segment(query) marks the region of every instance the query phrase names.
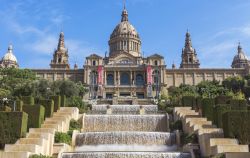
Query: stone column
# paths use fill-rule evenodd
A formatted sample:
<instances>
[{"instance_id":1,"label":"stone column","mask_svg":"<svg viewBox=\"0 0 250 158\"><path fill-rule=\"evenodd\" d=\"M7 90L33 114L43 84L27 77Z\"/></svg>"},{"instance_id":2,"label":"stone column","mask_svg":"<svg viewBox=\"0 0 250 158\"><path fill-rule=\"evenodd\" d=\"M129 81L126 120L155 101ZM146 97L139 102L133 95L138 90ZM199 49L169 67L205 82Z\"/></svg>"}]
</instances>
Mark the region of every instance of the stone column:
<instances>
[{"instance_id":1,"label":"stone column","mask_svg":"<svg viewBox=\"0 0 250 158\"><path fill-rule=\"evenodd\" d=\"M133 77L133 74L132 73L134 72L130 71L130 85L133 85L132 81Z\"/></svg>"},{"instance_id":2,"label":"stone column","mask_svg":"<svg viewBox=\"0 0 250 158\"><path fill-rule=\"evenodd\" d=\"M105 69L104 72L104 82L103 82L106 87L107 84L107 73Z\"/></svg>"},{"instance_id":3,"label":"stone column","mask_svg":"<svg viewBox=\"0 0 250 158\"><path fill-rule=\"evenodd\" d=\"M114 71L114 85L117 85L117 73L118 72Z\"/></svg>"},{"instance_id":4,"label":"stone column","mask_svg":"<svg viewBox=\"0 0 250 158\"><path fill-rule=\"evenodd\" d=\"M118 83L116 84L120 85L120 71L118 71Z\"/></svg>"}]
</instances>

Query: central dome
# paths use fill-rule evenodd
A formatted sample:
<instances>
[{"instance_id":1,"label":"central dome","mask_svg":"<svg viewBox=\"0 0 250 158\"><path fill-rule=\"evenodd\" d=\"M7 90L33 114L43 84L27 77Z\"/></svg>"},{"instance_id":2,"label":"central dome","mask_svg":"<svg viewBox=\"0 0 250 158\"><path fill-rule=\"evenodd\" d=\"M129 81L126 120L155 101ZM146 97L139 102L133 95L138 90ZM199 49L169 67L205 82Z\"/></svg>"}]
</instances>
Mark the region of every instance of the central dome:
<instances>
[{"instance_id":1,"label":"central dome","mask_svg":"<svg viewBox=\"0 0 250 158\"><path fill-rule=\"evenodd\" d=\"M141 55L141 41L138 33L134 27L128 20L128 13L125 7L122 13L122 17L121 21L115 28L110 37L109 43L110 49L110 56L113 56L117 54L126 52L136 57L140 57Z\"/></svg>"}]
</instances>

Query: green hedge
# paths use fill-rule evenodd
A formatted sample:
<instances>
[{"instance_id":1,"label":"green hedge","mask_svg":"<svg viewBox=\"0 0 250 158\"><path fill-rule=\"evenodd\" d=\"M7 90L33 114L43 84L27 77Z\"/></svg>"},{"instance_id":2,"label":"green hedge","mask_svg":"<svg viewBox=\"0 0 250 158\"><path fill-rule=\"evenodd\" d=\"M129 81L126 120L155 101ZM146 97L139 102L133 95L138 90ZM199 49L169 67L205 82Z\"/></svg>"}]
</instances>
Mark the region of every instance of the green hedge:
<instances>
[{"instance_id":1,"label":"green hedge","mask_svg":"<svg viewBox=\"0 0 250 158\"><path fill-rule=\"evenodd\" d=\"M218 104L229 104L231 99L233 98L230 96L218 96L215 98L215 102L216 106Z\"/></svg>"},{"instance_id":2,"label":"green hedge","mask_svg":"<svg viewBox=\"0 0 250 158\"><path fill-rule=\"evenodd\" d=\"M61 107L66 107L66 97L67 96L63 95L61 97Z\"/></svg>"},{"instance_id":3,"label":"green hedge","mask_svg":"<svg viewBox=\"0 0 250 158\"><path fill-rule=\"evenodd\" d=\"M50 96L50 100L51 98L54 102L54 112L58 112L56 111L59 110L61 105L61 96Z\"/></svg>"},{"instance_id":4,"label":"green hedge","mask_svg":"<svg viewBox=\"0 0 250 158\"><path fill-rule=\"evenodd\" d=\"M22 100L24 105L34 105L35 104L35 100L34 97L30 96L21 96L21 100Z\"/></svg>"},{"instance_id":5,"label":"green hedge","mask_svg":"<svg viewBox=\"0 0 250 158\"><path fill-rule=\"evenodd\" d=\"M42 123L43 123L45 114L45 108L43 106L39 105L32 106L28 105L24 105L23 107L23 111L27 113L28 115L28 128L40 128Z\"/></svg>"},{"instance_id":6,"label":"green hedge","mask_svg":"<svg viewBox=\"0 0 250 158\"><path fill-rule=\"evenodd\" d=\"M230 102L230 104L233 110L247 110L247 101L245 100L235 99L231 99Z\"/></svg>"},{"instance_id":7,"label":"green hedge","mask_svg":"<svg viewBox=\"0 0 250 158\"><path fill-rule=\"evenodd\" d=\"M216 105L214 108L214 120L213 122L216 126L217 124L217 127L221 128L223 127L223 123L222 118L223 114L229 111L231 111L231 106L227 104L219 104L221 105Z\"/></svg>"},{"instance_id":8,"label":"green hedge","mask_svg":"<svg viewBox=\"0 0 250 158\"><path fill-rule=\"evenodd\" d=\"M17 100L16 103L16 111L23 111L23 101L21 100Z\"/></svg>"},{"instance_id":9,"label":"green hedge","mask_svg":"<svg viewBox=\"0 0 250 158\"><path fill-rule=\"evenodd\" d=\"M43 99L38 101L40 105L42 105L45 109L45 117L52 117L53 116L54 108L54 101L52 100L47 99Z\"/></svg>"},{"instance_id":10,"label":"green hedge","mask_svg":"<svg viewBox=\"0 0 250 158\"><path fill-rule=\"evenodd\" d=\"M5 143L6 144L14 144L19 138L24 137L25 137L27 129L28 116L26 113L22 112L0 112L0 149L3 149Z\"/></svg>"},{"instance_id":11,"label":"green hedge","mask_svg":"<svg viewBox=\"0 0 250 158\"><path fill-rule=\"evenodd\" d=\"M232 111L228 112L227 111L224 115L223 113L223 128L225 136L225 137L236 138L238 139L241 144L250 144L250 124L249 126L250 118L250 112L248 111Z\"/></svg>"},{"instance_id":12,"label":"green hedge","mask_svg":"<svg viewBox=\"0 0 250 158\"><path fill-rule=\"evenodd\" d=\"M186 106L195 107L196 105L196 98L193 96L183 96L182 99L182 106Z\"/></svg>"},{"instance_id":13,"label":"green hedge","mask_svg":"<svg viewBox=\"0 0 250 158\"><path fill-rule=\"evenodd\" d=\"M204 98L204 100L203 98L201 102L202 108L202 116L207 118L208 120L213 121L214 119L214 114L213 116L214 112L213 108L215 105L215 100L212 98Z\"/></svg>"}]
</instances>

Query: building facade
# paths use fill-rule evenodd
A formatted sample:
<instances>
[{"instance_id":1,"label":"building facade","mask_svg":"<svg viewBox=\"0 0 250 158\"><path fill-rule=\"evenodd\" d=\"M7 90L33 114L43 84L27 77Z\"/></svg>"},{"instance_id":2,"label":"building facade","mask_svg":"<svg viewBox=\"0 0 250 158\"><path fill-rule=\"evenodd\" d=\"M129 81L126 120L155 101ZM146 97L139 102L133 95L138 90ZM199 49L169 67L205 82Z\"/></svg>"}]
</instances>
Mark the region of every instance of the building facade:
<instances>
[{"instance_id":1,"label":"building facade","mask_svg":"<svg viewBox=\"0 0 250 158\"><path fill-rule=\"evenodd\" d=\"M81 82L87 85L90 90L90 97L108 98L119 97L151 98L157 96L161 93L167 92L167 88L173 86L178 86L182 84L196 85L202 81L210 80L209 81L215 80L222 81L228 77L237 76L243 76L249 74L249 62L239 43L238 51L233 60L232 64L232 68L219 69L213 68L209 69L200 68L200 63L197 52L192 45L191 36L188 31L186 34L185 44L181 54L182 60L179 69L173 63L172 68L167 68L164 57L159 54L153 54L145 58L142 54L141 47L142 43L139 34L134 27L129 21L127 10L124 8L122 12L121 22L117 25L111 34L108 42L109 46L109 54L105 54L103 57L96 54L92 54L86 58L83 68L80 68L75 64L71 70L68 59L70 54L67 48L65 48L64 34L62 31L60 34L58 45L53 55L53 59L51 60L50 69L33 69L37 76L37 77L50 80L71 80L77 82ZM12 60L18 65L16 59ZM1 63L5 62L4 57Z\"/></svg>"}]
</instances>

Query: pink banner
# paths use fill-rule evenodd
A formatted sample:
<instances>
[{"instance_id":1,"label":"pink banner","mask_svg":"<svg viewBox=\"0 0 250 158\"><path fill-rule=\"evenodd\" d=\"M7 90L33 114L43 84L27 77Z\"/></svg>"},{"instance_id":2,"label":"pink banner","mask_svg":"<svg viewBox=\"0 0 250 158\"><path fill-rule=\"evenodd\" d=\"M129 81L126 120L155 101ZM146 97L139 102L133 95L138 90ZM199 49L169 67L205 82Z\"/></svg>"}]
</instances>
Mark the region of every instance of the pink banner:
<instances>
[{"instance_id":1,"label":"pink banner","mask_svg":"<svg viewBox=\"0 0 250 158\"><path fill-rule=\"evenodd\" d=\"M98 85L102 85L103 83L103 66L98 66L98 71L97 69L98 73Z\"/></svg>"},{"instance_id":2,"label":"pink banner","mask_svg":"<svg viewBox=\"0 0 250 158\"><path fill-rule=\"evenodd\" d=\"M147 84L152 84L152 68L149 64L147 67Z\"/></svg>"}]
</instances>

